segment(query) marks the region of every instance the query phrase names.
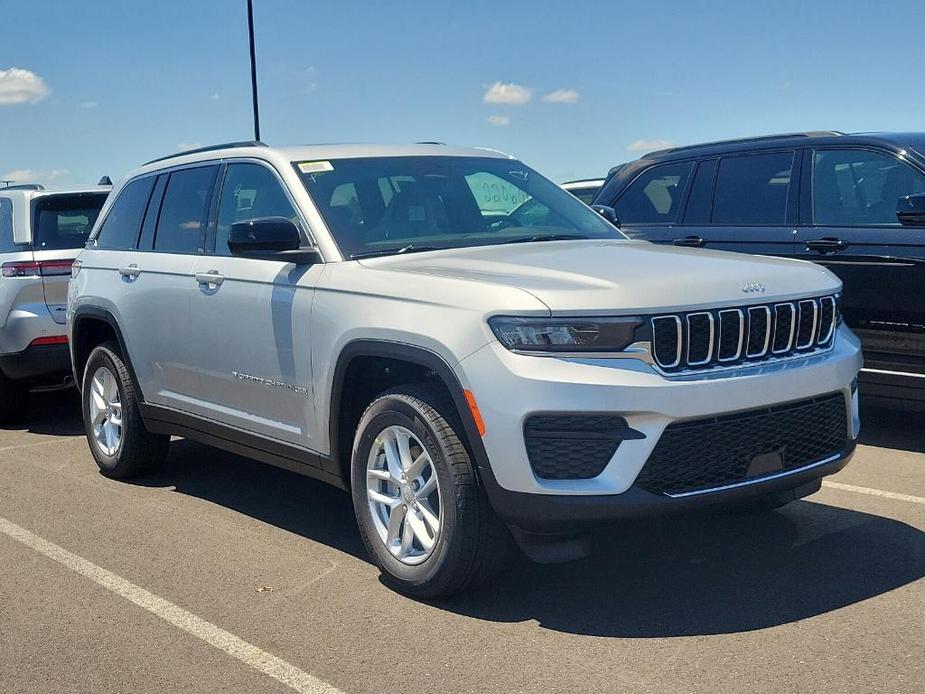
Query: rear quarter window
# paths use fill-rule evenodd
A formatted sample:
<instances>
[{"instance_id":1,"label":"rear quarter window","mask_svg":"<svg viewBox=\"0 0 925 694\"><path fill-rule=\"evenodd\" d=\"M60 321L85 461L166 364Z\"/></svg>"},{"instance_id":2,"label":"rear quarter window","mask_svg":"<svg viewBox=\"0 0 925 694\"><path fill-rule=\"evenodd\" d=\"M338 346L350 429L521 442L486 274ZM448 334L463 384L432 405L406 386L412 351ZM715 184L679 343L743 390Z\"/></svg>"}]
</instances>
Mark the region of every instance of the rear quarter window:
<instances>
[{"instance_id":1,"label":"rear quarter window","mask_svg":"<svg viewBox=\"0 0 925 694\"><path fill-rule=\"evenodd\" d=\"M34 204L33 213L33 249L38 250L73 249L84 247L107 196L105 193L81 193L70 195L52 195L39 198Z\"/></svg>"},{"instance_id":2,"label":"rear quarter window","mask_svg":"<svg viewBox=\"0 0 925 694\"><path fill-rule=\"evenodd\" d=\"M155 179L153 175L130 182L119 192L102 225L96 240L96 246L103 249L124 250L132 249L135 244Z\"/></svg>"},{"instance_id":3,"label":"rear quarter window","mask_svg":"<svg viewBox=\"0 0 925 694\"><path fill-rule=\"evenodd\" d=\"M13 208L12 201L8 198L0 198L0 253L5 252L12 252L20 249L13 243Z\"/></svg>"}]
</instances>

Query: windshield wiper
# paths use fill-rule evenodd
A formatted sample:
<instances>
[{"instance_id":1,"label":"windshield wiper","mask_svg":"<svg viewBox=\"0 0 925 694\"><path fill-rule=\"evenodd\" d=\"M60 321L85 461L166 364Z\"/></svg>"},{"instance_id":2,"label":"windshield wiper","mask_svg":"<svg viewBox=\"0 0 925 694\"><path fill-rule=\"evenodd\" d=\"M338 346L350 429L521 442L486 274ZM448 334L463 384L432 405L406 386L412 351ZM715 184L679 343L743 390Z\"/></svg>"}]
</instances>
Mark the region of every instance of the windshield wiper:
<instances>
[{"instance_id":1,"label":"windshield wiper","mask_svg":"<svg viewBox=\"0 0 925 694\"><path fill-rule=\"evenodd\" d=\"M441 250L439 247L427 246L419 246L410 244L397 249L392 248L373 251L354 253L349 256L351 260L392 255L397 255L418 252Z\"/></svg>"},{"instance_id":2,"label":"windshield wiper","mask_svg":"<svg viewBox=\"0 0 925 694\"><path fill-rule=\"evenodd\" d=\"M504 244L522 243L548 241L569 240L588 240L588 237L574 234L549 234L547 235L536 235L516 238L501 242Z\"/></svg>"}]
</instances>

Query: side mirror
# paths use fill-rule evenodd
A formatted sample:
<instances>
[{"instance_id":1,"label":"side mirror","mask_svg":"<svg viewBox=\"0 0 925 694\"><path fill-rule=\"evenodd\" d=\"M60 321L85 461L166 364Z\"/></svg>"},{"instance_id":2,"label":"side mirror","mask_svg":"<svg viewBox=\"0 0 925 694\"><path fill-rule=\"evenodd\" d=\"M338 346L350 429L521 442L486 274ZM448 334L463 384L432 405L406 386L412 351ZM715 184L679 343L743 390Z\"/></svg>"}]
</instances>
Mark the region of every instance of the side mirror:
<instances>
[{"instance_id":1,"label":"side mirror","mask_svg":"<svg viewBox=\"0 0 925 694\"><path fill-rule=\"evenodd\" d=\"M899 221L903 226L921 227L925 227L925 193L918 193L900 198L897 204L897 209L896 214Z\"/></svg>"},{"instance_id":2,"label":"side mirror","mask_svg":"<svg viewBox=\"0 0 925 694\"><path fill-rule=\"evenodd\" d=\"M283 217L269 217L238 222L232 225L228 241L229 249L233 256L257 259L271 260L299 264L314 264L322 259L315 248L301 249L301 237L298 229L292 221Z\"/></svg>"},{"instance_id":3,"label":"side mirror","mask_svg":"<svg viewBox=\"0 0 925 694\"><path fill-rule=\"evenodd\" d=\"M590 206L592 209L609 222L618 228L620 227L620 222L613 207L595 204Z\"/></svg>"}]
</instances>

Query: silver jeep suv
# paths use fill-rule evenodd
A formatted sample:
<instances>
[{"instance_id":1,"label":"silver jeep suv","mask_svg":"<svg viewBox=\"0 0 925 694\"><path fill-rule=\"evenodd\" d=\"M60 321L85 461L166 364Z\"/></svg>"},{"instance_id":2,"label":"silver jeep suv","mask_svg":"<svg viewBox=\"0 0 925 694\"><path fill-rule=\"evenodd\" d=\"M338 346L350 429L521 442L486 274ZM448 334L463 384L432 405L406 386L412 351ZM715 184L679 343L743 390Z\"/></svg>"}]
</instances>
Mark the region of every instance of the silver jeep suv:
<instances>
[{"instance_id":1,"label":"silver jeep suv","mask_svg":"<svg viewBox=\"0 0 925 694\"><path fill-rule=\"evenodd\" d=\"M110 189L102 186L51 191L39 185L27 184L0 188L0 422L10 421L21 414L26 404L29 389L36 387L58 387L71 383L72 374L65 325L67 287L73 261L84 244Z\"/></svg>"},{"instance_id":2,"label":"silver jeep suv","mask_svg":"<svg viewBox=\"0 0 925 694\"><path fill-rule=\"evenodd\" d=\"M70 342L90 448L103 474L120 478L149 473L163 466L171 435L184 436L350 489L361 536L388 582L418 596L446 595L485 580L497 570L514 539L529 556L545 562L586 554L588 526L609 519L669 513L707 505L776 507L819 489L820 479L846 465L859 430L854 384L860 365L858 342L839 320L839 280L817 264L630 242L608 220L519 161L498 152L424 144L409 146L339 145L275 148L248 142L180 154L146 164L115 189L75 266L68 303Z\"/></svg>"}]
</instances>

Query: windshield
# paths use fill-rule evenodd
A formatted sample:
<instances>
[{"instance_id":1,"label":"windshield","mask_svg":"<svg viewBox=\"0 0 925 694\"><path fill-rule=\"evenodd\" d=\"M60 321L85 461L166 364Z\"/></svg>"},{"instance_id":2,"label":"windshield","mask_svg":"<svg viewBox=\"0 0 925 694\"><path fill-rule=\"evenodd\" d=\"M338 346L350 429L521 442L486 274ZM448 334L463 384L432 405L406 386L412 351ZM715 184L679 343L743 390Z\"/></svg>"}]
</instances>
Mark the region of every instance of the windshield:
<instances>
[{"instance_id":1,"label":"windshield","mask_svg":"<svg viewBox=\"0 0 925 694\"><path fill-rule=\"evenodd\" d=\"M621 233L570 194L516 160L485 157L413 156L339 159L330 161L295 162L295 166L346 258L404 252L530 241L569 239L622 239Z\"/></svg>"},{"instance_id":2,"label":"windshield","mask_svg":"<svg viewBox=\"0 0 925 694\"><path fill-rule=\"evenodd\" d=\"M83 247L92 228L107 197L106 193L86 193L82 194L53 195L40 198L35 204L33 228L33 249L40 250L74 249Z\"/></svg>"}]
</instances>

